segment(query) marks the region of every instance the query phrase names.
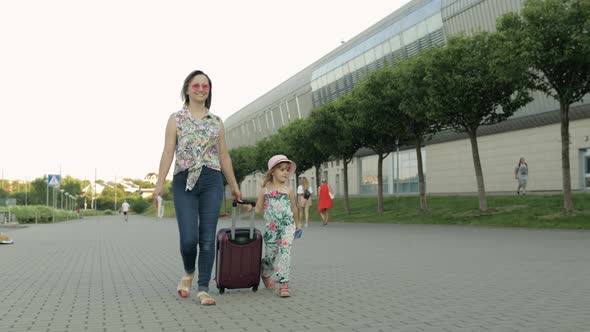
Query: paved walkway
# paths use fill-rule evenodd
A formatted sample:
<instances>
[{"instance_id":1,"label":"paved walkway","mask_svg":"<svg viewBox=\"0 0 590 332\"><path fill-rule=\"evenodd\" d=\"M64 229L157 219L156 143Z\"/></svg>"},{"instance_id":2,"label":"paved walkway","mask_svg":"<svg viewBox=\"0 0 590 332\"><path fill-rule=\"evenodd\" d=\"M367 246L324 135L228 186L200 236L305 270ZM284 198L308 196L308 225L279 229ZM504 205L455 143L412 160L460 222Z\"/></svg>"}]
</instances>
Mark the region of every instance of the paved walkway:
<instances>
[{"instance_id":1,"label":"paved walkway","mask_svg":"<svg viewBox=\"0 0 590 332\"><path fill-rule=\"evenodd\" d=\"M129 223L123 223L121 216L90 218L51 225L40 225L9 231L16 244L0 246L0 331L403 331L590 331L590 232L444 226L330 223L326 228L314 222L296 243L293 262L292 298L282 299L271 291L231 290L222 296L217 293L214 282L210 285L219 305L211 307L200 306L193 293L189 299L180 299L174 291L182 272L175 221L170 219L159 220L131 215ZM227 226L228 220L222 219L220 226Z\"/></svg>"}]
</instances>

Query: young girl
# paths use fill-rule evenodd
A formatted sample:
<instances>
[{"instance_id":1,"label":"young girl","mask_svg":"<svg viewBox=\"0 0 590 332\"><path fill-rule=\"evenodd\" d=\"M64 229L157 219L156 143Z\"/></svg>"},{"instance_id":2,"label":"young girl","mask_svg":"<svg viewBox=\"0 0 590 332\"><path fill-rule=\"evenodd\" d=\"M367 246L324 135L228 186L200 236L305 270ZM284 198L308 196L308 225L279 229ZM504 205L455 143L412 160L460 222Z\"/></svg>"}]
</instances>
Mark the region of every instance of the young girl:
<instances>
[{"instance_id":1,"label":"young girl","mask_svg":"<svg viewBox=\"0 0 590 332\"><path fill-rule=\"evenodd\" d=\"M288 185L289 178L295 173L296 164L283 155L275 155L268 162L268 170L259 193L256 206L256 213L260 213L264 207L264 217L267 222L263 236L265 244L265 254L262 260L262 279L267 289L274 289L273 274L280 286L279 291L279 297L289 297L288 284L290 279L291 251L295 231L301 229L301 224L298 218L294 192Z\"/></svg>"}]
</instances>

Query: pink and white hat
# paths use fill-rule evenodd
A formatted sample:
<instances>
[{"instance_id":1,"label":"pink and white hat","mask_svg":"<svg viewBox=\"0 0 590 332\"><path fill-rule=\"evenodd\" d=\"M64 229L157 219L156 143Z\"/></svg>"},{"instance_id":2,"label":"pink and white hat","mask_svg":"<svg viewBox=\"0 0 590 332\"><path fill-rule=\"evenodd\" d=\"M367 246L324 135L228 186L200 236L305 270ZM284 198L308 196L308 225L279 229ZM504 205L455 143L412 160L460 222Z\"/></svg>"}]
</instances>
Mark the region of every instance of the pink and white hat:
<instances>
[{"instance_id":1,"label":"pink and white hat","mask_svg":"<svg viewBox=\"0 0 590 332\"><path fill-rule=\"evenodd\" d=\"M268 162L268 169L267 174L278 164L283 162L287 162L291 164L291 166L289 170L289 176L291 176L295 173L296 167L296 163L290 160L284 155L276 155L272 157L271 157L269 161Z\"/></svg>"}]
</instances>

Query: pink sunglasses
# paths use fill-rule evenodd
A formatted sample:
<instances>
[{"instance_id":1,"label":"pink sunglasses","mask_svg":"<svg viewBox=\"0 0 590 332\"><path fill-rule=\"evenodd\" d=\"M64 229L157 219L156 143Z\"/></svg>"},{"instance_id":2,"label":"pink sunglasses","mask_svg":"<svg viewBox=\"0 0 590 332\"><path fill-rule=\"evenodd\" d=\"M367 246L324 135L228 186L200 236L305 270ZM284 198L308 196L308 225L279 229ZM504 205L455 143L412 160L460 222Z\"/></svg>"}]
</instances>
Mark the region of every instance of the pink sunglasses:
<instances>
[{"instance_id":1,"label":"pink sunglasses","mask_svg":"<svg viewBox=\"0 0 590 332\"><path fill-rule=\"evenodd\" d=\"M203 84L197 83L191 86L192 90L196 92L197 91L202 90L200 91L208 92L210 88L211 87L207 84Z\"/></svg>"}]
</instances>

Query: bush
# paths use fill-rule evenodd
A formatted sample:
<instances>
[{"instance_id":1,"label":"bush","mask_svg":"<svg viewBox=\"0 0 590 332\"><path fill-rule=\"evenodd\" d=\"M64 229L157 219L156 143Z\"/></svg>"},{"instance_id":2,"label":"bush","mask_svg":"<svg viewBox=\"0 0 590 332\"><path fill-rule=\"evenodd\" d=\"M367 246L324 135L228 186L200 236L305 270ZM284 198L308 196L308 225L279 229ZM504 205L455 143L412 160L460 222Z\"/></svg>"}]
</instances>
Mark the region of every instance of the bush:
<instances>
[{"instance_id":1,"label":"bush","mask_svg":"<svg viewBox=\"0 0 590 332\"><path fill-rule=\"evenodd\" d=\"M53 210L52 208L45 206L37 205L35 206L13 206L9 207L9 211L15 215L16 219L19 223L51 223L53 220L53 213L55 213L55 221L59 221L68 219L72 219L76 218L76 213L58 209Z\"/></svg>"},{"instance_id":2,"label":"bush","mask_svg":"<svg viewBox=\"0 0 590 332\"><path fill-rule=\"evenodd\" d=\"M131 200L130 206L132 210L138 214L140 214L144 212L150 205L147 201L142 198L138 198L132 201Z\"/></svg>"}]
</instances>

